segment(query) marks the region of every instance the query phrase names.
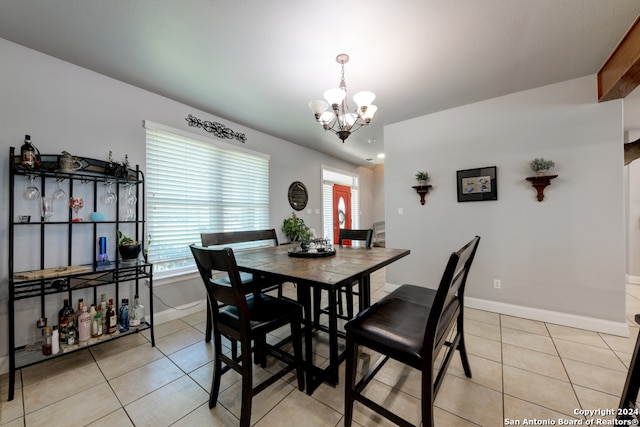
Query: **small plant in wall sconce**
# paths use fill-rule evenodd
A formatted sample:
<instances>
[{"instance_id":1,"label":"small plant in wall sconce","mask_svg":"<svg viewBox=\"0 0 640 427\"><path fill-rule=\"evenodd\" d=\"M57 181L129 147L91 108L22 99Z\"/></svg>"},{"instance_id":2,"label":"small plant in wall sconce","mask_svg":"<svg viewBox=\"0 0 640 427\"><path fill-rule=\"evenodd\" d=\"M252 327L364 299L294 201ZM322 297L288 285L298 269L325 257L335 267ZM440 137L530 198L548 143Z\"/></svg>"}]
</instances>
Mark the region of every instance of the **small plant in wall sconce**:
<instances>
[{"instance_id":1,"label":"small plant in wall sconce","mask_svg":"<svg viewBox=\"0 0 640 427\"><path fill-rule=\"evenodd\" d=\"M428 171L418 171L415 175L416 180L418 181L418 185L426 185L426 184L429 179L429 174L426 172Z\"/></svg>"},{"instance_id":2,"label":"small plant in wall sconce","mask_svg":"<svg viewBox=\"0 0 640 427\"><path fill-rule=\"evenodd\" d=\"M532 171L536 172L538 176L543 176L547 174L548 170L555 166L554 162L551 160L546 160L543 158L534 158L530 163L530 167Z\"/></svg>"},{"instance_id":3,"label":"small plant in wall sconce","mask_svg":"<svg viewBox=\"0 0 640 427\"><path fill-rule=\"evenodd\" d=\"M425 198L429 190L433 186L426 184L430 177L426 171L418 171L415 175L416 180L418 181L418 185L413 187L420 196L420 201L421 205L425 205Z\"/></svg>"},{"instance_id":4,"label":"small plant in wall sconce","mask_svg":"<svg viewBox=\"0 0 640 427\"><path fill-rule=\"evenodd\" d=\"M536 172L536 176L526 178L526 180L530 182L537 192L537 199L540 203L544 198L544 189L551 184L551 180L559 176L557 175L549 175L548 170L556 165L550 160L546 160L543 158L535 158L530 163L530 167L532 171Z\"/></svg>"}]
</instances>

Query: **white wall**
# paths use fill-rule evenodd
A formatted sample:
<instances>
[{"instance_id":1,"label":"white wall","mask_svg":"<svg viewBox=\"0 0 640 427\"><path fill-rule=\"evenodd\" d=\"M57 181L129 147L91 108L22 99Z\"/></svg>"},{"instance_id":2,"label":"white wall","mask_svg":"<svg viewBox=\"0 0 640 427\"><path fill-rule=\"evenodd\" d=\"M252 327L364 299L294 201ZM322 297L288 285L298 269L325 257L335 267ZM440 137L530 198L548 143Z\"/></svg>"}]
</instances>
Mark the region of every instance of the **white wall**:
<instances>
[{"instance_id":1,"label":"white wall","mask_svg":"<svg viewBox=\"0 0 640 427\"><path fill-rule=\"evenodd\" d=\"M640 284L640 161L635 160L625 168L626 175L627 195L627 260L626 270L628 283ZM627 132L625 143L637 140L640 136L640 130L635 130Z\"/></svg>"},{"instance_id":2,"label":"white wall","mask_svg":"<svg viewBox=\"0 0 640 427\"><path fill-rule=\"evenodd\" d=\"M482 237L467 289L468 300L475 305L523 316L596 329L623 332L625 311L625 238L622 101L597 104L595 75L456 108L385 127L385 178L387 246L411 249L411 256L387 268L387 282L423 284L435 288L449 254L477 234ZM498 181L498 201L458 203L456 195L456 170L497 165ZM541 156L555 161L557 167L551 171L559 175L546 190L544 202L537 202L535 191L524 178L533 174L528 167L529 160ZM430 172L432 188L423 207L413 189L415 171L425 168ZM494 289L493 279L501 279L502 289ZM404 216L398 216L398 208L404 208Z\"/></svg>"},{"instance_id":3,"label":"white wall","mask_svg":"<svg viewBox=\"0 0 640 427\"><path fill-rule=\"evenodd\" d=\"M189 113L203 120L221 122L233 130L247 134L247 141L244 145L234 140L225 140L232 145L238 145L270 155L270 210L271 226L278 230L281 241L287 241L280 229L282 220L292 212L287 199L288 186L295 180L303 181L309 191L308 209L313 213L302 212L301 215L311 227L322 230L322 215L314 213L316 209L321 209L321 163L359 175L363 199L361 203L363 211L370 212L373 177L372 170L351 164L271 136L182 104L0 39L0 130L0 171L0 198L8 200L8 178L9 146L19 148L26 134L31 134L34 145L43 153L57 154L65 150L75 155L97 158L106 160L109 150L113 151L115 161L121 161L127 153L132 164L140 164L144 170L145 156L145 133L142 120L147 120L215 138L201 129L189 128L185 119ZM180 306L205 297L199 280L188 281L156 288L156 294L170 306ZM25 344L33 335L33 324L39 315L35 302L25 302L19 306L16 315L18 325L17 344ZM7 285L0 288L0 338L7 337ZM47 299L47 315L52 325L62 302L63 294ZM7 226L0 228L0 260L8 259ZM0 373L7 370L6 360L7 340L2 338L0 342ZM0 279L7 284L7 263L3 260L0 264ZM0 210L0 223L8 224L8 205L4 203L4 208ZM28 258L32 254L26 244L18 258ZM157 311L163 311L166 307L159 299L154 302ZM372 222L371 214L367 213L366 222Z\"/></svg>"}]
</instances>

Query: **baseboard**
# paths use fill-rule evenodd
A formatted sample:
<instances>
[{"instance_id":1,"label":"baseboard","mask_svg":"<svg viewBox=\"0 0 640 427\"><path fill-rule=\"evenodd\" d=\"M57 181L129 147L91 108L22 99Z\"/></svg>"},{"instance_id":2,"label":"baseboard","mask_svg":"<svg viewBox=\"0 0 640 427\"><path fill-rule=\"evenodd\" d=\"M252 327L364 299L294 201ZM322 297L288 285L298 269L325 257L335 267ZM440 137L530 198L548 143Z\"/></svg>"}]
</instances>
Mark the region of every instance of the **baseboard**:
<instances>
[{"instance_id":1,"label":"baseboard","mask_svg":"<svg viewBox=\"0 0 640 427\"><path fill-rule=\"evenodd\" d=\"M640 276L638 276L626 275L626 283L630 284L639 285L640 285Z\"/></svg>"},{"instance_id":2,"label":"baseboard","mask_svg":"<svg viewBox=\"0 0 640 427\"><path fill-rule=\"evenodd\" d=\"M508 315L565 326L588 330L625 337L630 337L629 328L626 322L618 322L576 315L535 308L516 305L493 301L470 297L465 297L465 303L466 307ZM401 286L392 284L386 283L384 288L386 292L390 292Z\"/></svg>"},{"instance_id":3,"label":"baseboard","mask_svg":"<svg viewBox=\"0 0 640 427\"><path fill-rule=\"evenodd\" d=\"M614 335L626 337L630 336L628 324L625 322L617 322L589 317L541 309L498 302L469 297L465 297L465 303L466 307L472 308L539 321L598 332Z\"/></svg>"}]
</instances>

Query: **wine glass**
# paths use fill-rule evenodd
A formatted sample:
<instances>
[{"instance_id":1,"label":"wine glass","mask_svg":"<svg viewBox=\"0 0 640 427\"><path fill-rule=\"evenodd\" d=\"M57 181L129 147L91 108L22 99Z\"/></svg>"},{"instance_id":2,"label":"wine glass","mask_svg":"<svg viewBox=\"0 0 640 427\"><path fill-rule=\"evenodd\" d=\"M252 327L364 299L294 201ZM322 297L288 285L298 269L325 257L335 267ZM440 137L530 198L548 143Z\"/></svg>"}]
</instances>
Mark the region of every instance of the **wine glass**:
<instances>
[{"instance_id":1,"label":"wine glass","mask_svg":"<svg viewBox=\"0 0 640 427\"><path fill-rule=\"evenodd\" d=\"M61 181L64 179L57 179L57 188L52 195L53 200L66 200L67 196L65 192L61 188Z\"/></svg>"},{"instance_id":2,"label":"wine glass","mask_svg":"<svg viewBox=\"0 0 640 427\"><path fill-rule=\"evenodd\" d=\"M28 178L29 180L29 184L27 188L24 193L24 197L29 200L35 200L39 198L40 197L40 193L34 182L35 178L35 176L33 175L29 175Z\"/></svg>"},{"instance_id":3,"label":"wine glass","mask_svg":"<svg viewBox=\"0 0 640 427\"><path fill-rule=\"evenodd\" d=\"M53 197L42 197L41 200L41 213L43 218L45 222L48 222L50 217L54 214L53 207Z\"/></svg>"},{"instance_id":4,"label":"wine glass","mask_svg":"<svg viewBox=\"0 0 640 427\"><path fill-rule=\"evenodd\" d=\"M105 183L106 187L106 192L103 198L103 202L108 205L114 204L117 200L117 196L115 192L113 192L112 187L113 183L112 181L108 181Z\"/></svg>"},{"instance_id":5,"label":"wine glass","mask_svg":"<svg viewBox=\"0 0 640 427\"><path fill-rule=\"evenodd\" d=\"M71 198L70 201L70 207L73 211L74 213L74 217L71 222L83 222L83 219L79 217L79 211L83 206L83 199L81 198Z\"/></svg>"},{"instance_id":6,"label":"wine glass","mask_svg":"<svg viewBox=\"0 0 640 427\"><path fill-rule=\"evenodd\" d=\"M126 193L124 199L124 203L129 205L133 205L137 202L137 198L133 192L133 186L128 184Z\"/></svg>"}]
</instances>

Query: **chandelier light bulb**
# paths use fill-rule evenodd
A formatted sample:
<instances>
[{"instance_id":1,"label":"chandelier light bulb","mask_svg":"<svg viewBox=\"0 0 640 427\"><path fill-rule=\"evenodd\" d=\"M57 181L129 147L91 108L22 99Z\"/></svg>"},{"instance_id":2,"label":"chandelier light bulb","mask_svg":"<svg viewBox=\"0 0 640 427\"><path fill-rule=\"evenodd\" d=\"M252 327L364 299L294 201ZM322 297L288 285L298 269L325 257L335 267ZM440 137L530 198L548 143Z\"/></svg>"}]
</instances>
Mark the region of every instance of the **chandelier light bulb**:
<instances>
[{"instance_id":1,"label":"chandelier light bulb","mask_svg":"<svg viewBox=\"0 0 640 427\"><path fill-rule=\"evenodd\" d=\"M346 93L343 89L339 88L333 88L328 90L324 92L324 97L331 106L335 105L339 105L346 97Z\"/></svg>"},{"instance_id":2,"label":"chandelier light bulb","mask_svg":"<svg viewBox=\"0 0 640 427\"><path fill-rule=\"evenodd\" d=\"M361 91L357 93L353 96L354 103L355 101L356 105L357 103L358 109L362 109L362 107L366 107L372 104L375 99L375 95L373 92L367 91Z\"/></svg>"},{"instance_id":3,"label":"chandelier light bulb","mask_svg":"<svg viewBox=\"0 0 640 427\"><path fill-rule=\"evenodd\" d=\"M319 100L309 101L309 107L312 111L316 117L317 120L325 111L326 111L329 106L325 101Z\"/></svg>"}]
</instances>

